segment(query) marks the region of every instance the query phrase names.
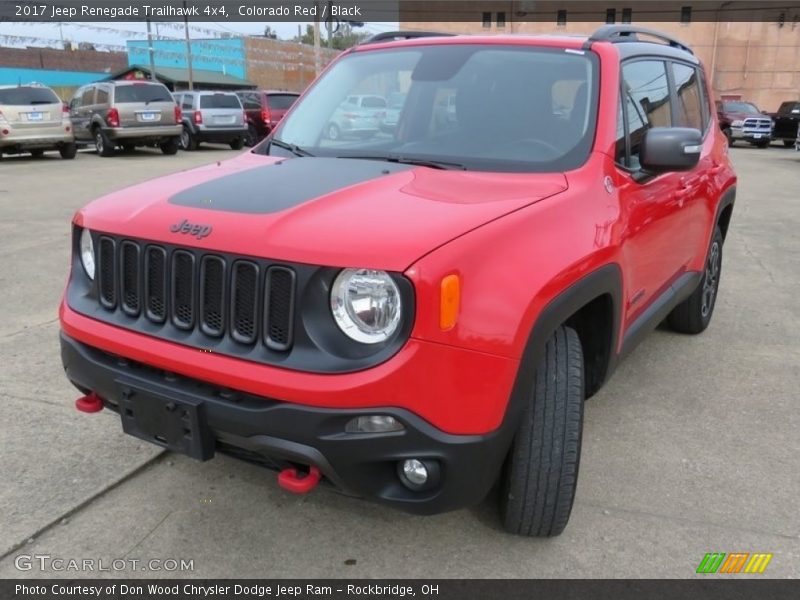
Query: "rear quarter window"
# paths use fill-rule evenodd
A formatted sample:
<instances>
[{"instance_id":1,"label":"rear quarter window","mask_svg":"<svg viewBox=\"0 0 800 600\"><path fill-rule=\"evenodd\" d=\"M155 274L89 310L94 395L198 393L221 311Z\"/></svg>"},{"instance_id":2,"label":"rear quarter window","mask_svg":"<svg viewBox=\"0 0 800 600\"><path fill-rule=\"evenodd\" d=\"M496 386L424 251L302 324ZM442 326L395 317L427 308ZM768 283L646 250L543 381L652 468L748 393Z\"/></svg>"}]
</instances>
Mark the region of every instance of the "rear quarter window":
<instances>
[{"instance_id":1,"label":"rear quarter window","mask_svg":"<svg viewBox=\"0 0 800 600\"><path fill-rule=\"evenodd\" d=\"M60 103L58 96L51 90L47 88L30 87L22 86L13 88L0 89L0 105L19 106Z\"/></svg>"}]
</instances>

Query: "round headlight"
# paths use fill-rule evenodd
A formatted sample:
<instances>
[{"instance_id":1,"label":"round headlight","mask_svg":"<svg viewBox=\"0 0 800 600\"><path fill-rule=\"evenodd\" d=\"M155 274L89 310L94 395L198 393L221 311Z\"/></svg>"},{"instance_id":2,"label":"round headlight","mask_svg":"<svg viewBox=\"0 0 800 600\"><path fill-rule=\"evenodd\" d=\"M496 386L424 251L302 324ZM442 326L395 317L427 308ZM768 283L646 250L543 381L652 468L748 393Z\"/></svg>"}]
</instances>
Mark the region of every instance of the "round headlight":
<instances>
[{"instance_id":1,"label":"round headlight","mask_svg":"<svg viewBox=\"0 0 800 600\"><path fill-rule=\"evenodd\" d=\"M80 238L80 256L83 267L88 277L92 280L94 280L95 274L95 256L91 234L88 229L83 229Z\"/></svg>"},{"instance_id":2,"label":"round headlight","mask_svg":"<svg viewBox=\"0 0 800 600\"><path fill-rule=\"evenodd\" d=\"M390 337L398 328L401 316L401 299L398 287L389 275L383 271L364 269L344 269L335 279L331 293L331 310L337 324L345 334L355 341L368 344L380 343Z\"/></svg>"}]
</instances>

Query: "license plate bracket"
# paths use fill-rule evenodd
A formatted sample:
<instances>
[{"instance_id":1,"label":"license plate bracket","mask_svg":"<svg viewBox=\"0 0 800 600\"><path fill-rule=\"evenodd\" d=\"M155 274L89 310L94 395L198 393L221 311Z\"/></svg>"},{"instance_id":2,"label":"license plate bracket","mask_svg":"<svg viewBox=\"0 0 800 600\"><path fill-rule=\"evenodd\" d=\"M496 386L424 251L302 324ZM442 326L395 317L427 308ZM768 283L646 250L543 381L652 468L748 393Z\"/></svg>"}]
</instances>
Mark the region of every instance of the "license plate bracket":
<instances>
[{"instance_id":1,"label":"license plate bracket","mask_svg":"<svg viewBox=\"0 0 800 600\"><path fill-rule=\"evenodd\" d=\"M203 401L192 397L182 395L178 397L161 393L124 382L120 382L122 389L119 407L123 431L128 434L160 446L174 452L184 454L201 461L210 460L214 455L214 437L206 421Z\"/></svg>"}]
</instances>

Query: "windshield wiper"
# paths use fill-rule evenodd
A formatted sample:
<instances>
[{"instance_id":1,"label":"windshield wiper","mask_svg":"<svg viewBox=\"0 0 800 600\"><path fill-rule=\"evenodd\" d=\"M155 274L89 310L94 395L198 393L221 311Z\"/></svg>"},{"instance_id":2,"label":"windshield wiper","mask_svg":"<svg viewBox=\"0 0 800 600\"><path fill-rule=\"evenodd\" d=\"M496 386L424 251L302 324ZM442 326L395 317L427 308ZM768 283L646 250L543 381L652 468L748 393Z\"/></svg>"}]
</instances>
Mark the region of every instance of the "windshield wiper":
<instances>
[{"instance_id":1,"label":"windshield wiper","mask_svg":"<svg viewBox=\"0 0 800 600\"><path fill-rule=\"evenodd\" d=\"M281 140L274 138L270 140L269 145L274 145L278 147L289 151L295 155L301 157L310 157L314 156L313 154L295 144L285 142Z\"/></svg>"},{"instance_id":2,"label":"windshield wiper","mask_svg":"<svg viewBox=\"0 0 800 600\"><path fill-rule=\"evenodd\" d=\"M413 165L445 170L467 170L466 166L462 164L454 162L442 161L435 159L430 159L399 156L389 156L373 155L355 156L347 155L336 158L375 160L390 162L395 163Z\"/></svg>"}]
</instances>

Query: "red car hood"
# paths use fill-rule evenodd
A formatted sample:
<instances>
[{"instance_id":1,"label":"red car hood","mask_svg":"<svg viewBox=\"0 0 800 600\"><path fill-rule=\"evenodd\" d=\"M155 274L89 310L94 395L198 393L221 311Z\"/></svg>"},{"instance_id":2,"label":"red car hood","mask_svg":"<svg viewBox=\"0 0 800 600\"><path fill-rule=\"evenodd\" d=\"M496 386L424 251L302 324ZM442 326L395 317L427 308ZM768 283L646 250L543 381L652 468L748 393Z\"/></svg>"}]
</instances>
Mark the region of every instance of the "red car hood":
<instances>
[{"instance_id":1,"label":"red car hood","mask_svg":"<svg viewBox=\"0 0 800 600\"><path fill-rule=\"evenodd\" d=\"M379 161L309 157L282 159L246 153L233 159L167 176L109 194L88 205L76 215L76 223L98 231L225 252L328 266L350 266L402 271L431 250L479 226L519 208L568 189L564 174L495 174L434 169Z\"/></svg>"}]
</instances>

